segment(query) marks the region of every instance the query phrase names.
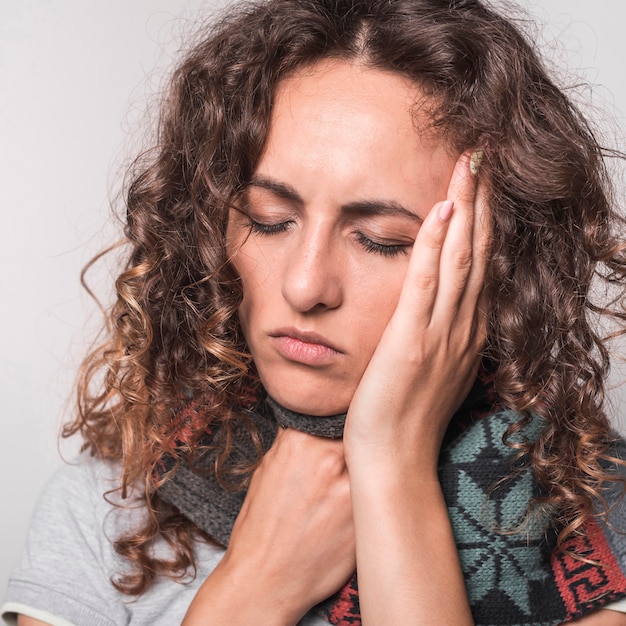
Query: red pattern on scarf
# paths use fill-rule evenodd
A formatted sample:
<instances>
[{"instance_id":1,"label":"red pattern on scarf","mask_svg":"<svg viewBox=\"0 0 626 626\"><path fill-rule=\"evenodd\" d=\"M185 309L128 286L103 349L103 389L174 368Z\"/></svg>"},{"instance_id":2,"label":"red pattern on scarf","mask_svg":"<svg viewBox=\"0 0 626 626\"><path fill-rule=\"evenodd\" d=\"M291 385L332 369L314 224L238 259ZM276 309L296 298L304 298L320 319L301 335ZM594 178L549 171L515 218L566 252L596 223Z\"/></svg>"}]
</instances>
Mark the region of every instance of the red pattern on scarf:
<instances>
[{"instance_id":1,"label":"red pattern on scarf","mask_svg":"<svg viewBox=\"0 0 626 626\"><path fill-rule=\"evenodd\" d=\"M349 582L339 591L326 615L326 619L334 626L361 626L361 617L358 602L358 593L355 576L353 576Z\"/></svg>"},{"instance_id":2,"label":"red pattern on scarf","mask_svg":"<svg viewBox=\"0 0 626 626\"><path fill-rule=\"evenodd\" d=\"M551 564L559 591L567 612L567 619L578 617L586 613L591 606L596 607L600 604L604 605L622 596L626 591L626 577L613 555L600 526L596 520L590 520L585 526L583 535L578 535L567 540L564 545L565 550L569 550L591 561L599 562L600 566L580 560L558 550L554 550L551 557Z\"/></svg>"}]
</instances>

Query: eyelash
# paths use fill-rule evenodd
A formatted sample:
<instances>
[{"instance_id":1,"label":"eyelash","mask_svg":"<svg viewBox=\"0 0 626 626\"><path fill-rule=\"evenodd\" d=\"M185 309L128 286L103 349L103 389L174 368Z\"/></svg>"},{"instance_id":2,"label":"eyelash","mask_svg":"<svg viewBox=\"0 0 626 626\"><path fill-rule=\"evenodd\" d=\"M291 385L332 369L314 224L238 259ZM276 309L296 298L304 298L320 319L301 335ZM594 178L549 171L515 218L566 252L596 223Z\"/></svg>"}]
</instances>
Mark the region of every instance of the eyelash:
<instances>
[{"instance_id":1,"label":"eyelash","mask_svg":"<svg viewBox=\"0 0 626 626\"><path fill-rule=\"evenodd\" d=\"M408 245L400 244L385 245L372 240L361 233L355 233L359 242L367 252L379 254L386 257L393 257L408 254Z\"/></svg>"},{"instance_id":2,"label":"eyelash","mask_svg":"<svg viewBox=\"0 0 626 626\"><path fill-rule=\"evenodd\" d=\"M389 258L401 255L406 255L409 246L404 244L397 244L387 245L376 242L366 236L362 233L357 232L356 236L359 243L367 252L381 255ZM286 232L291 224L291 221L281 222L273 224L266 224L253 220L249 218L249 226L252 233L263 235L272 235Z\"/></svg>"},{"instance_id":3,"label":"eyelash","mask_svg":"<svg viewBox=\"0 0 626 626\"><path fill-rule=\"evenodd\" d=\"M291 223L290 221L283 222L272 224L266 224L258 222L249 218L249 226L251 232L263 235L269 235L278 234L287 231Z\"/></svg>"}]
</instances>

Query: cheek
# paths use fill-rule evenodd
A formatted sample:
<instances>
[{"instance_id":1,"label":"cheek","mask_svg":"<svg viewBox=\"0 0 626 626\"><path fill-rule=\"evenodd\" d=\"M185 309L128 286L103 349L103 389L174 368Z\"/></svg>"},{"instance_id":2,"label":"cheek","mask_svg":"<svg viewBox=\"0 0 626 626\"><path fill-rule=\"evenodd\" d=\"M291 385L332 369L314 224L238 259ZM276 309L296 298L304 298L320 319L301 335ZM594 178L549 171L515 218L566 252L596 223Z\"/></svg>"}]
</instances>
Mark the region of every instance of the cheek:
<instances>
[{"instance_id":1,"label":"cheek","mask_svg":"<svg viewBox=\"0 0 626 626\"><path fill-rule=\"evenodd\" d=\"M238 310L239 322L245 337L250 342L254 340L255 333L270 322L279 296L279 286L275 279L278 273L271 265L265 254L258 254L258 247L246 244L233 258L233 264L240 278L243 297Z\"/></svg>"},{"instance_id":2,"label":"cheek","mask_svg":"<svg viewBox=\"0 0 626 626\"><path fill-rule=\"evenodd\" d=\"M377 281L373 284L363 281L360 300L352 317L355 323L354 328L358 322L361 331L359 341L369 354L365 355L369 359L379 342L383 333L396 309L402 287L405 269L401 271L385 276L385 280Z\"/></svg>"},{"instance_id":3,"label":"cheek","mask_svg":"<svg viewBox=\"0 0 626 626\"><path fill-rule=\"evenodd\" d=\"M246 232L246 236L238 238L237 243L230 247L233 251L230 256L231 261L239 276L246 291L263 289L266 283L270 283L272 279L280 271L281 256L272 246L267 244L263 245L256 241Z\"/></svg>"},{"instance_id":4,"label":"cheek","mask_svg":"<svg viewBox=\"0 0 626 626\"><path fill-rule=\"evenodd\" d=\"M238 309L238 317L240 326L246 340L250 341L250 328L254 321L254 311L258 311L258 306L255 302L255 295L250 287L249 275L243 274L238 266L236 265L238 271L241 278L241 281L243 297Z\"/></svg>"},{"instance_id":5,"label":"cheek","mask_svg":"<svg viewBox=\"0 0 626 626\"><path fill-rule=\"evenodd\" d=\"M226 239L226 245L231 264L238 276L240 281L242 292L242 299L237 312L240 327L247 340L249 335L250 315L251 308L250 303L251 290L250 287L250 259L242 249L245 245L245 238L238 228L234 227L231 222L228 227Z\"/></svg>"}]
</instances>

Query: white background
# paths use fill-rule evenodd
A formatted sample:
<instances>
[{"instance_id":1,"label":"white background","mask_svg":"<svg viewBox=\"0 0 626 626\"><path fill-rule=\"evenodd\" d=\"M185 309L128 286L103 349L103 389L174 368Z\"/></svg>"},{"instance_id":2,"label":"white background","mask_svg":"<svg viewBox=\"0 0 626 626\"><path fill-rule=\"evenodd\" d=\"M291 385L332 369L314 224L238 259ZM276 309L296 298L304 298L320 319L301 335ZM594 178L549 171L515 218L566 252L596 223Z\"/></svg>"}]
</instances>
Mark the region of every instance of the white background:
<instances>
[{"instance_id":1,"label":"white background","mask_svg":"<svg viewBox=\"0 0 626 626\"><path fill-rule=\"evenodd\" d=\"M213 4L192 0L2 0L0 7L0 527L0 599L12 566L16 565L35 498L51 472L61 462L57 442L58 427L73 409L71 394L76 369L98 322L96 311L79 286L79 271L93 254L112 241L110 197L116 190L122 161L132 148L130 137L178 46L180 34L196 16L206 14ZM623 29L626 5L610 0L527 0L522 4L543 25L538 31L545 53L567 72L566 82L573 85L581 75L594 88L580 93L614 145L624 146L626 123L626 48ZM626 404L618 391L612 395L616 415L626 414ZM101 270L96 286L101 291L111 279ZM62 446L67 454L76 446Z\"/></svg>"}]
</instances>

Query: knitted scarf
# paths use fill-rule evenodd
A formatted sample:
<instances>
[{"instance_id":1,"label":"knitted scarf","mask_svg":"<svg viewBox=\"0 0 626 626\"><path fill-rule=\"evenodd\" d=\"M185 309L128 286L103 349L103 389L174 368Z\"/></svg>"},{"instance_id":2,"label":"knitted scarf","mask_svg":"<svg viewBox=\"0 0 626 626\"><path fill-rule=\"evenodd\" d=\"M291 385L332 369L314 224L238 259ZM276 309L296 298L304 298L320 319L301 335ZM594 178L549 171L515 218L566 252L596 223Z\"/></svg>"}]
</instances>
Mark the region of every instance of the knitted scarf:
<instances>
[{"instance_id":1,"label":"knitted scarf","mask_svg":"<svg viewBox=\"0 0 626 626\"><path fill-rule=\"evenodd\" d=\"M530 498L542 495L531 470L503 440L504 432L521 417L514 412L496 407L488 385L480 379L451 422L440 454L439 475L453 528L474 620L477 626L549 626L577 618L626 596L626 506L620 501L621 485L617 483L602 494L608 504L616 504L607 520L588 522L583 532L567 541L566 551L555 550L556 532L548 520L536 520L521 527ZM159 497L175 507L222 546L227 546L232 528L245 497L245 490L229 490L214 475L214 453L209 452L194 461L193 468L172 456L163 457L162 474L178 466L172 477L158 489ZM267 398L259 403L253 416L263 452L269 449L279 427L293 428L312 434L333 438L341 437L345 415L322 418L293 413ZM329 623L338 626L361 625L356 574L340 591L313 609ZM234 444L229 463L237 464L254 461L258 449L244 426L238 426L232 433ZM536 419L519 434L519 440L536 438L541 428ZM207 443L219 449L222 432L207 433ZM614 454L626 459L626 443L617 441ZM572 557L572 553L583 556L583 560ZM185 410L194 411L193 404Z\"/></svg>"}]
</instances>

